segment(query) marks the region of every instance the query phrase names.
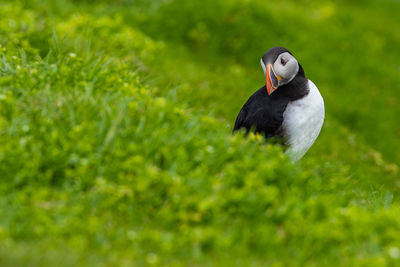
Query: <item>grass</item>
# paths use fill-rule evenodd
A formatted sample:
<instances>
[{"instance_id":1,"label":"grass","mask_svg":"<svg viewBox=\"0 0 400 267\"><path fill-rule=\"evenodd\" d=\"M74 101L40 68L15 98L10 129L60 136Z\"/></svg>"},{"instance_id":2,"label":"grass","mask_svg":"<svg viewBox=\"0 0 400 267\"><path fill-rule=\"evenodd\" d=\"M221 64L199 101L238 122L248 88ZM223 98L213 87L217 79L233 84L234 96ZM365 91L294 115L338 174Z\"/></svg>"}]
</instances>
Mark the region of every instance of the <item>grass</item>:
<instances>
[{"instance_id":1,"label":"grass","mask_svg":"<svg viewBox=\"0 0 400 267\"><path fill-rule=\"evenodd\" d=\"M0 7L0 180L0 266L29 265L117 265L169 265L176 266L199 265L361 265L382 266L398 264L400 258L399 175L399 144L398 71L400 33L396 15L400 3L393 1L316 1L268 3L264 1L100 1L2 1ZM234 119L246 98L263 84L259 58L268 48L277 45L287 46L304 66L307 76L316 83L325 99L327 116L321 135L302 161L292 165L279 147L268 144L259 136L230 135Z\"/></svg>"}]
</instances>

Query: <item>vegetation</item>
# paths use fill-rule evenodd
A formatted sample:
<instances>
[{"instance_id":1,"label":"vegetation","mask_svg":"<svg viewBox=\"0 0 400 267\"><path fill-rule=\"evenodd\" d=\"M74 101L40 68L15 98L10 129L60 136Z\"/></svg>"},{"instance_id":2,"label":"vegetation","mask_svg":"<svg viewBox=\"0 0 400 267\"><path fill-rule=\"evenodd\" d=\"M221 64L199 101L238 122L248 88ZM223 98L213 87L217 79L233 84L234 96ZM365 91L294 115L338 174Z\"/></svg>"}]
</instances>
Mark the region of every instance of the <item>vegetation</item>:
<instances>
[{"instance_id":1,"label":"vegetation","mask_svg":"<svg viewBox=\"0 0 400 267\"><path fill-rule=\"evenodd\" d=\"M130 1L17 0L0 2L0 266L87 265L123 266L172 265L256 266L265 265L360 265L383 266L400 264L400 185L398 165L400 160L399 85L400 38L398 13L399 1L280 1L276 3L260 0L253 1L225 0L186 1L182 0ZM234 120L244 101L265 81L258 60L269 47L280 45L291 50L324 96L327 118L319 138L305 157L296 164L289 162L281 147L268 144L259 135L231 135Z\"/></svg>"}]
</instances>

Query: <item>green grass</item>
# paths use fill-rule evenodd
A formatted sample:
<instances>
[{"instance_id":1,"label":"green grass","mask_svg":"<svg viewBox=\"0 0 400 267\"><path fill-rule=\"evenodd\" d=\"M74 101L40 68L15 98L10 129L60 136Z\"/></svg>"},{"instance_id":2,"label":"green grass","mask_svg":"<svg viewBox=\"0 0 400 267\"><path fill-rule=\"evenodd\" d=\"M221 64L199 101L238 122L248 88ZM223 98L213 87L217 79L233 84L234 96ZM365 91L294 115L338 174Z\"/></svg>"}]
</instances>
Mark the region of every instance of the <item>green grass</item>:
<instances>
[{"instance_id":1,"label":"green grass","mask_svg":"<svg viewBox=\"0 0 400 267\"><path fill-rule=\"evenodd\" d=\"M400 3L396 1L283 1L274 4L263 1L182 1L21 1L0 1L0 266L86 265L125 266L170 265L174 266L209 265L216 266L359 265L382 266L400 264L399 143L398 104L400 29L397 14ZM291 50L305 69L306 75L316 83L325 99L327 117L319 138L304 158L296 164L290 163L280 147L268 144L259 136L231 135L234 119L244 102L264 81L258 59L270 46L282 45Z\"/></svg>"}]
</instances>

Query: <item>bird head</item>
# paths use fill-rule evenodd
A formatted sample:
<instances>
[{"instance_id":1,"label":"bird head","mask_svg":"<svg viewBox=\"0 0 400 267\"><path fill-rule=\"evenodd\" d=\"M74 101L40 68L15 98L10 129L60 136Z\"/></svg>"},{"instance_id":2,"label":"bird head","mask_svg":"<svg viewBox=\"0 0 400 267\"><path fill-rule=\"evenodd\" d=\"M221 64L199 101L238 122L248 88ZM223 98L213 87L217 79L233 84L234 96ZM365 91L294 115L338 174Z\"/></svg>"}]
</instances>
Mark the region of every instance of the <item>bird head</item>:
<instances>
[{"instance_id":1,"label":"bird head","mask_svg":"<svg viewBox=\"0 0 400 267\"><path fill-rule=\"evenodd\" d=\"M281 86L285 85L291 82L296 76L299 72L300 67L298 62L288 50L282 47L273 47L267 51L261 59L261 65L264 71L266 78L266 86L268 95L270 95Z\"/></svg>"}]
</instances>

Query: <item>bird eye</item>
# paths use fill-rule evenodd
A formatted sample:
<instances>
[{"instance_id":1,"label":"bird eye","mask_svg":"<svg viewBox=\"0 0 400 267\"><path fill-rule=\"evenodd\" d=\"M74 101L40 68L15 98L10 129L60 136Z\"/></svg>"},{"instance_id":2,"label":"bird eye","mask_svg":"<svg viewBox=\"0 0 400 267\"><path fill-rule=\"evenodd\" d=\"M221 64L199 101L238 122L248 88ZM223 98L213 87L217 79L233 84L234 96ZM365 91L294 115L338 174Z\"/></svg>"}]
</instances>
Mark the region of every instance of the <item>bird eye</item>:
<instances>
[{"instance_id":1,"label":"bird eye","mask_svg":"<svg viewBox=\"0 0 400 267\"><path fill-rule=\"evenodd\" d=\"M285 66L288 60L284 59L286 58L281 57L281 65L284 66Z\"/></svg>"}]
</instances>

